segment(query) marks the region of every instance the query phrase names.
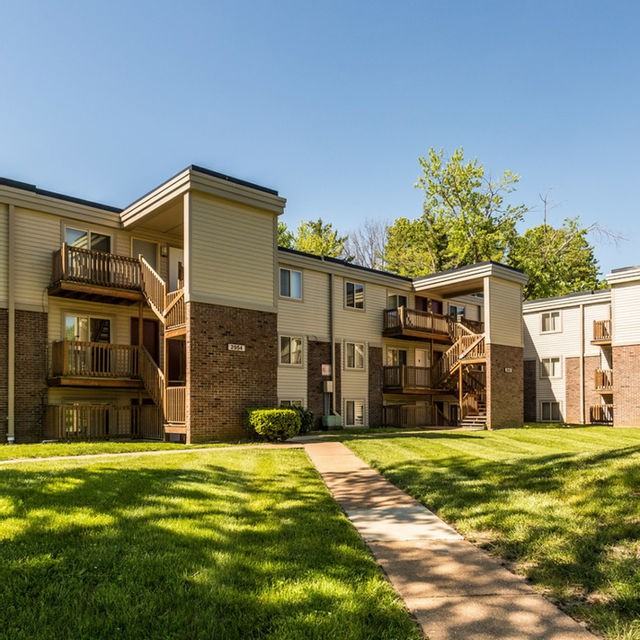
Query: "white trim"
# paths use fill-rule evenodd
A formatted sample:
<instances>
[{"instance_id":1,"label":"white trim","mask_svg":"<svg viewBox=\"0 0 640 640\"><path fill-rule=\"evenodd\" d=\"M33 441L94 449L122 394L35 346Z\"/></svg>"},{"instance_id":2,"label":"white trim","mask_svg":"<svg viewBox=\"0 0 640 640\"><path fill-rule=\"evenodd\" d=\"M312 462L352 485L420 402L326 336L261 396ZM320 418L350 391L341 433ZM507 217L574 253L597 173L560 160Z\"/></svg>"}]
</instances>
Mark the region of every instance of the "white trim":
<instances>
[{"instance_id":1,"label":"white trim","mask_svg":"<svg viewBox=\"0 0 640 640\"><path fill-rule=\"evenodd\" d=\"M304 368L306 360L305 355L305 336L286 333L278 333L278 366L282 367L299 369ZM288 363L282 362L281 358L282 354L281 349L281 338L287 338L291 341L293 339L299 339L301 344L301 363Z\"/></svg>"},{"instance_id":2,"label":"white trim","mask_svg":"<svg viewBox=\"0 0 640 640\"><path fill-rule=\"evenodd\" d=\"M365 399L361 398L353 398L349 397L343 399L343 408L344 426L355 427L363 427L367 426L367 403ZM348 413L347 411L347 402L362 403L362 424L347 424L347 418ZM354 403L354 422L356 413Z\"/></svg>"},{"instance_id":3,"label":"white trim","mask_svg":"<svg viewBox=\"0 0 640 640\"><path fill-rule=\"evenodd\" d=\"M367 299L366 286L365 282L349 278L351 279L343 279L343 305L344 309L350 311L363 312L367 312ZM348 283L354 285L354 304L356 301L355 285L362 285L362 297L363 295L362 304L363 304L362 308L355 306L349 306L347 303L347 287Z\"/></svg>"},{"instance_id":4,"label":"white trim","mask_svg":"<svg viewBox=\"0 0 640 640\"><path fill-rule=\"evenodd\" d=\"M527 301L523 302L523 315L540 312L541 311L554 310L564 308L577 307L582 304L587 305L611 302L611 290L603 290L601 291L588 292L580 295L571 295L553 298L538 300Z\"/></svg>"},{"instance_id":5,"label":"white trim","mask_svg":"<svg viewBox=\"0 0 640 640\"><path fill-rule=\"evenodd\" d=\"M350 340L344 340L343 343L344 364L343 369L348 371L363 372L367 372L367 351L368 353L367 343L358 341ZM347 347L350 343L354 345L354 363L356 358L355 355L355 346L358 345L362 346L363 367L349 367L347 364L348 360Z\"/></svg>"},{"instance_id":6,"label":"white trim","mask_svg":"<svg viewBox=\"0 0 640 640\"><path fill-rule=\"evenodd\" d=\"M560 422L564 422L564 416L563 405L562 401L558 400L539 400L539 421L547 423ZM551 416L552 412L552 408L550 406L550 419L546 420L543 417L543 404L557 404L558 406L559 417L557 421Z\"/></svg>"},{"instance_id":7,"label":"white trim","mask_svg":"<svg viewBox=\"0 0 640 640\"><path fill-rule=\"evenodd\" d=\"M563 332L563 318L561 310L550 310L540 313L539 333L541 335L555 334ZM552 316L553 314L557 314L559 327L551 330L544 330L544 316Z\"/></svg>"},{"instance_id":8,"label":"white trim","mask_svg":"<svg viewBox=\"0 0 640 640\"><path fill-rule=\"evenodd\" d=\"M515 282L522 285L528 283L528 277L523 273L500 264L494 263L480 263L444 272L437 273L414 280L414 287L417 292L437 287L441 287L454 284L458 284L486 277L494 277Z\"/></svg>"},{"instance_id":9,"label":"white trim","mask_svg":"<svg viewBox=\"0 0 640 640\"><path fill-rule=\"evenodd\" d=\"M284 300L296 302L304 302L304 273L302 269L292 267L284 265L278 265L277 270L278 281L277 284L278 297ZM300 297L288 296L283 295L281 291L281 271L287 271L291 274L293 272L300 274ZM290 277L290 289L291 287L291 275Z\"/></svg>"},{"instance_id":10,"label":"white trim","mask_svg":"<svg viewBox=\"0 0 640 640\"><path fill-rule=\"evenodd\" d=\"M563 378L564 364L562 356L545 356L540 358L540 362L539 379L544 380L558 380ZM559 371L559 375L548 376L543 374L545 371L544 360L558 360Z\"/></svg>"}]
</instances>

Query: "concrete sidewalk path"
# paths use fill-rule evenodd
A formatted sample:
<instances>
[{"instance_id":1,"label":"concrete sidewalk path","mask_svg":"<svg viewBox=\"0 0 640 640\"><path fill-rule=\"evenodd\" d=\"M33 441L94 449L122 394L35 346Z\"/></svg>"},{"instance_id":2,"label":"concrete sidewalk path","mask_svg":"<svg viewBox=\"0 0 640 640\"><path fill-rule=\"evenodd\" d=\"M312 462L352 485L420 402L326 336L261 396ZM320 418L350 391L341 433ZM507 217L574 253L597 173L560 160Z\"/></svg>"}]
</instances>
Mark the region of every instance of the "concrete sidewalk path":
<instances>
[{"instance_id":1,"label":"concrete sidewalk path","mask_svg":"<svg viewBox=\"0 0 640 640\"><path fill-rule=\"evenodd\" d=\"M451 527L407 494L390 483L339 442L314 442L305 445L305 449L332 494L365 541L392 584L416 618L428 640L596 640L582 626L534 591L523 579L507 570L497 561L466 541Z\"/></svg>"}]
</instances>

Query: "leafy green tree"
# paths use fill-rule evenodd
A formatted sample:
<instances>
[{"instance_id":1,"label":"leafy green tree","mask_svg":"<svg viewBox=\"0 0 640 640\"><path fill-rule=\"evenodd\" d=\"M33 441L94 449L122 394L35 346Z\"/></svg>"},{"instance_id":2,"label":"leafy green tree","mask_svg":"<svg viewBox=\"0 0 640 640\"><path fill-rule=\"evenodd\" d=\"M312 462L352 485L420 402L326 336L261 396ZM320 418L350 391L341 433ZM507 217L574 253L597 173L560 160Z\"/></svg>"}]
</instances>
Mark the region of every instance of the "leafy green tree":
<instances>
[{"instance_id":1,"label":"leafy green tree","mask_svg":"<svg viewBox=\"0 0 640 640\"><path fill-rule=\"evenodd\" d=\"M530 228L517 238L509 257L509 264L524 271L529 277L529 281L525 288L525 298L533 299L557 296L578 291L598 289L603 285L599 280L599 267L593 248L588 239L588 234L595 226L588 227L582 226L578 218L567 218L561 227L554 227L546 223Z\"/></svg>"},{"instance_id":2,"label":"leafy green tree","mask_svg":"<svg viewBox=\"0 0 640 640\"><path fill-rule=\"evenodd\" d=\"M433 227L429 226L424 217L413 220L403 217L396 219L388 229L384 257L386 268L400 275L414 277L425 275L441 270L441 253L434 242Z\"/></svg>"},{"instance_id":3,"label":"leafy green tree","mask_svg":"<svg viewBox=\"0 0 640 640\"><path fill-rule=\"evenodd\" d=\"M278 246L286 248L293 248L294 241L294 237L293 233L289 230L285 222L278 221L277 230L277 242Z\"/></svg>"},{"instance_id":4,"label":"leafy green tree","mask_svg":"<svg viewBox=\"0 0 640 640\"><path fill-rule=\"evenodd\" d=\"M308 253L329 257L339 257L344 256L345 250L346 236L340 236L337 230L333 227L332 223L325 223L320 217L316 220L301 222L297 229L293 241L293 248Z\"/></svg>"}]
</instances>

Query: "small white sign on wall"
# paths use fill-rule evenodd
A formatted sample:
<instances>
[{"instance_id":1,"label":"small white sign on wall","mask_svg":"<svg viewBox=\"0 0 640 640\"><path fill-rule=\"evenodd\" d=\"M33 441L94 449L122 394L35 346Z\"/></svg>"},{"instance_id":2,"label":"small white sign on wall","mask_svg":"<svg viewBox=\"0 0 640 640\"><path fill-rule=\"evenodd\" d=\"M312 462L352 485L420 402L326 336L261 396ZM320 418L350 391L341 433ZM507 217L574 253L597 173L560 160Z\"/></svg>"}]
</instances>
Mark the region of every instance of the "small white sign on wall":
<instances>
[{"instance_id":1,"label":"small white sign on wall","mask_svg":"<svg viewBox=\"0 0 640 640\"><path fill-rule=\"evenodd\" d=\"M331 374L331 365L329 364L322 364L321 367L321 375L324 376L330 376Z\"/></svg>"},{"instance_id":2,"label":"small white sign on wall","mask_svg":"<svg viewBox=\"0 0 640 640\"><path fill-rule=\"evenodd\" d=\"M504 369L505 373L511 373L513 372L513 368L509 367L505 367Z\"/></svg>"},{"instance_id":3,"label":"small white sign on wall","mask_svg":"<svg viewBox=\"0 0 640 640\"><path fill-rule=\"evenodd\" d=\"M245 352L245 345L243 344L235 344L229 343L228 345L228 349L229 351L240 352Z\"/></svg>"}]
</instances>

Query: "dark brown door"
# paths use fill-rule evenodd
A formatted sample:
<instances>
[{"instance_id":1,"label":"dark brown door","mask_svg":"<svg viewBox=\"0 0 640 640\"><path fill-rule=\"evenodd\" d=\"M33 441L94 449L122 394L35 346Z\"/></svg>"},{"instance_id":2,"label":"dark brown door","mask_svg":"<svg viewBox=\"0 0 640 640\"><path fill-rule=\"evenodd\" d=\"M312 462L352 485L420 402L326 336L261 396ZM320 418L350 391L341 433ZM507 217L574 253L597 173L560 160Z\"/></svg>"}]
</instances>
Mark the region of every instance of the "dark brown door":
<instances>
[{"instance_id":1,"label":"dark brown door","mask_svg":"<svg viewBox=\"0 0 640 640\"><path fill-rule=\"evenodd\" d=\"M159 364L159 356L160 352L159 337L159 325L158 321L150 319L143 319L143 345L158 366ZM138 345L138 317L131 317L131 345Z\"/></svg>"},{"instance_id":2,"label":"dark brown door","mask_svg":"<svg viewBox=\"0 0 640 640\"><path fill-rule=\"evenodd\" d=\"M174 384L179 383L184 384L186 377L186 344L184 340L167 340L167 346L168 368L169 382Z\"/></svg>"}]
</instances>

